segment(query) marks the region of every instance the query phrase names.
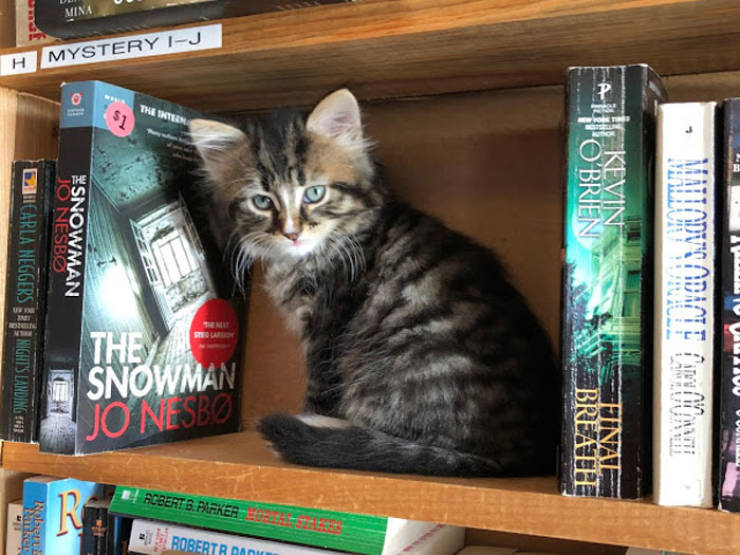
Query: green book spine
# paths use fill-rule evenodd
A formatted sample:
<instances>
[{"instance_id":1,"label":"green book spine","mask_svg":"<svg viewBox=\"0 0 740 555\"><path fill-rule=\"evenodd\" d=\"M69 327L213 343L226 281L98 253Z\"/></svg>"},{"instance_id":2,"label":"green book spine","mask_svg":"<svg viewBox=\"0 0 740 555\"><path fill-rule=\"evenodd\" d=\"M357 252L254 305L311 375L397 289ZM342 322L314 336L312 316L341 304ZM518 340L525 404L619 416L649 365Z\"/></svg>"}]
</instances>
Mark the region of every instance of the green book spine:
<instances>
[{"instance_id":1,"label":"green book spine","mask_svg":"<svg viewBox=\"0 0 740 555\"><path fill-rule=\"evenodd\" d=\"M563 296L561 333L564 395L560 466L560 490L567 495L638 498L648 494L650 485L652 329L654 172L655 114L659 103L667 98L658 76L646 65L625 66L572 68L568 73L566 129L567 181L565 191Z\"/></svg>"},{"instance_id":2,"label":"green book spine","mask_svg":"<svg viewBox=\"0 0 740 555\"><path fill-rule=\"evenodd\" d=\"M388 521L386 517L372 516L292 506L192 495L129 487L117 487L110 509L112 513L170 522L197 527L351 552L372 555L382 553L385 540Z\"/></svg>"}]
</instances>

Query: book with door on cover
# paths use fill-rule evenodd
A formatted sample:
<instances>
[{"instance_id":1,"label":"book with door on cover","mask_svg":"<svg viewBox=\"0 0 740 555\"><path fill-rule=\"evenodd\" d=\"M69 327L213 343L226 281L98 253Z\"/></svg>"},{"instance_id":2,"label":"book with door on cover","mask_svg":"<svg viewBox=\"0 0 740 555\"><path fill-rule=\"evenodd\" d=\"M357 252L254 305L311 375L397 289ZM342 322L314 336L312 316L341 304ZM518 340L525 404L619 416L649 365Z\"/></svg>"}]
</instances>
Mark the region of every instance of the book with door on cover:
<instances>
[{"instance_id":1,"label":"book with door on cover","mask_svg":"<svg viewBox=\"0 0 740 555\"><path fill-rule=\"evenodd\" d=\"M649 494L651 463L651 376L652 360L653 241L655 116L658 103L667 99L659 78L647 65L580 67L569 69L566 97L566 144L567 174L565 210L562 323L563 407L560 466L560 491L566 495L636 498Z\"/></svg>"},{"instance_id":2,"label":"book with door on cover","mask_svg":"<svg viewBox=\"0 0 740 555\"><path fill-rule=\"evenodd\" d=\"M188 138L188 122L199 113L182 106L98 81L67 83L62 88L59 161L54 197L44 373L40 444L43 451L71 454L90 453L236 431L239 426L240 367L243 340L244 297L235 287L231 271L207 226L207 201L201 194L195 173L197 156Z\"/></svg>"}]
</instances>

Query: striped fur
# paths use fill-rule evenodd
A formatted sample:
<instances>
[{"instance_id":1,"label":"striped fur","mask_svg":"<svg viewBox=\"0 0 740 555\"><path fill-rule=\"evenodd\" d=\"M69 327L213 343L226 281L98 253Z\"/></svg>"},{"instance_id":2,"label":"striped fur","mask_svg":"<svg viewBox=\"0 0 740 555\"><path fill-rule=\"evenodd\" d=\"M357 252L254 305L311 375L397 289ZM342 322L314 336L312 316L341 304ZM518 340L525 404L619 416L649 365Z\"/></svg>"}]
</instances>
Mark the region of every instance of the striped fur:
<instances>
[{"instance_id":1,"label":"striped fur","mask_svg":"<svg viewBox=\"0 0 740 555\"><path fill-rule=\"evenodd\" d=\"M226 124L201 120L192 123L191 132L202 156L222 225L228 229L239 275L257 258L264 264L267 289L293 329L301 334L306 355L308 380L305 412L332 418L296 417L277 413L262 420L258 429L286 460L305 465L444 475L521 475L553 471L558 430L558 375L547 336L507 277L493 253L395 198L383 185L372 163L355 99L344 89L324 99L306 120L292 111L244 125L241 131ZM324 187L321 202L303 202L309 187ZM265 204L262 195L271 198L270 210L260 210L254 202Z\"/></svg>"}]
</instances>

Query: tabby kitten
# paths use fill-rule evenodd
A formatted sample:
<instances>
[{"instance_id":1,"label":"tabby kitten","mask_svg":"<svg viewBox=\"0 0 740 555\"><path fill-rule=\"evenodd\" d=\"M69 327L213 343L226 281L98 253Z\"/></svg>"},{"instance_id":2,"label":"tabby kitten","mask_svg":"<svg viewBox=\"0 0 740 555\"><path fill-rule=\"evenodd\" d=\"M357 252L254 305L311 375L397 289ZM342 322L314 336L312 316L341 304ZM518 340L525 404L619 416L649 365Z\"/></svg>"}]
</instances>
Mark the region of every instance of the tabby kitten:
<instances>
[{"instance_id":1,"label":"tabby kitten","mask_svg":"<svg viewBox=\"0 0 740 555\"><path fill-rule=\"evenodd\" d=\"M238 273L243 274L255 259L263 262L267 289L293 328L300 332L306 356L308 380L304 415L275 414L262 419L257 428L284 460L304 465L437 475L520 475L553 472L558 431L558 375L548 337L508 279L499 262L488 250L403 203L386 189L371 158L356 99L344 88L323 99L306 119L291 111L238 127L210 120L194 120L189 127L213 193L215 219L228 227Z\"/></svg>"}]
</instances>

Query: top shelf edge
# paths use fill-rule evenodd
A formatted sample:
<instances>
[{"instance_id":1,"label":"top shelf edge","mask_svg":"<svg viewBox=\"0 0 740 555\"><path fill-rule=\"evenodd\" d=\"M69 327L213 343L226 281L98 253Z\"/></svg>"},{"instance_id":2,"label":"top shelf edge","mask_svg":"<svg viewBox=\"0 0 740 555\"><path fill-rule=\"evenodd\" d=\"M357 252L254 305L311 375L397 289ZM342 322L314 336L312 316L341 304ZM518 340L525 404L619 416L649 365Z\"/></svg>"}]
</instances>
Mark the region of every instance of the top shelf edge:
<instances>
[{"instance_id":1,"label":"top shelf edge","mask_svg":"<svg viewBox=\"0 0 740 555\"><path fill-rule=\"evenodd\" d=\"M204 26L220 26L223 45L219 48L42 69L29 73L0 76L0 86L57 100L61 81L100 79L207 111L232 111L262 109L286 105L308 105L336 87L349 86L362 101L469 91L555 85L562 84L565 70L569 65L607 65L645 61L664 75L740 71L740 4L725 0L690 1L686 0L591 2L576 0L510 3L499 0L452 0L443 4L432 0L361 0L357 2L162 28L51 44L65 49L91 41L129 41L140 34L181 32ZM45 46L0 50L0 56L16 57L24 53L35 53L40 66Z\"/></svg>"}]
</instances>

